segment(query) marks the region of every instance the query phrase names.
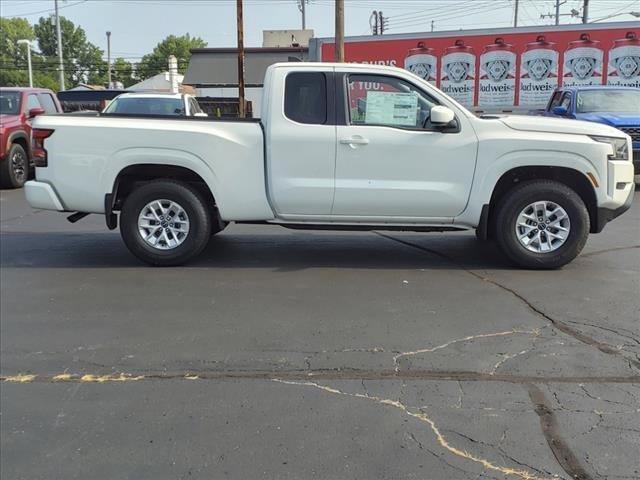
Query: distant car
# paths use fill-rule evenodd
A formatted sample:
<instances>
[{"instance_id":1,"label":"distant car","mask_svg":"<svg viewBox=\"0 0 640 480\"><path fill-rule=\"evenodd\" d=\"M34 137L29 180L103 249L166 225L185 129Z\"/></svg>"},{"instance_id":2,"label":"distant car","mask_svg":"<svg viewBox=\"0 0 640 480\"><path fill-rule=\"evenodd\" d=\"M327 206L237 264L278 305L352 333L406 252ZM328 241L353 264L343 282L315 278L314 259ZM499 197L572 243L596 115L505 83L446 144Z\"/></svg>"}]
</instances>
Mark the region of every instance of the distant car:
<instances>
[{"instance_id":1,"label":"distant car","mask_svg":"<svg viewBox=\"0 0 640 480\"><path fill-rule=\"evenodd\" d=\"M165 116L183 116L206 117L207 113L203 112L195 98L187 94L169 94L147 93L125 93L116 97L102 112L106 114L160 115Z\"/></svg>"},{"instance_id":2,"label":"distant car","mask_svg":"<svg viewBox=\"0 0 640 480\"><path fill-rule=\"evenodd\" d=\"M44 113L61 113L62 109L54 93L47 89L34 88L0 87L0 187L5 188L21 188L28 177L31 165L31 119Z\"/></svg>"},{"instance_id":3,"label":"distant car","mask_svg":"<svg viewBox=\"0 0 640 480\"><path fill-rule=\"evenodd\" d=\"M640 174L640 89L629 87L603 86L583 86L581 87L567 87L557 89L551 98L544 114L550 116L556 116L581 120L604 124L618 128L632 137L634 171L636 175Z\"/></svg>"}]
</instances>

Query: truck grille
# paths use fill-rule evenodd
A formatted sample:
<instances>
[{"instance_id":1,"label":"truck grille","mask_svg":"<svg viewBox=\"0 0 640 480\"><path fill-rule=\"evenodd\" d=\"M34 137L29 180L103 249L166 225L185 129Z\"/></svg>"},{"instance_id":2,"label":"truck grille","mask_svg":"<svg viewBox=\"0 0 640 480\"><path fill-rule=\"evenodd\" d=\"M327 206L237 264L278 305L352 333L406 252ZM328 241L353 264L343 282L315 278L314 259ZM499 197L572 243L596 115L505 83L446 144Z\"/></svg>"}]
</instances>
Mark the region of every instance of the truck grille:
<instances>
[{"instance_id":1,"label":"truck grille","mask_svg":"<svg viewBox=\"0 0 640 480\"><path fill-rule=\"evenodd\" d=\"M634 142L639 141L640 141L640 127L619 127L620 130L632 137L632 138Z\"/></svg>"}]
</instances>

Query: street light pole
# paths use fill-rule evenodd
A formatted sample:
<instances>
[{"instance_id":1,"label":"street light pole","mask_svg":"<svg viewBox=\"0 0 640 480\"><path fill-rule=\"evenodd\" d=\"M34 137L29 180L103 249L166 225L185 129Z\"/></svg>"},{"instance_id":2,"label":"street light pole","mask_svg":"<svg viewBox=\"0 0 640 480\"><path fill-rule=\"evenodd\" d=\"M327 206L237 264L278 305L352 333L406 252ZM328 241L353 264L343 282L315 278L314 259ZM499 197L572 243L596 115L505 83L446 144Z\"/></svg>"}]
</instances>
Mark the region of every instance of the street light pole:
<instances>
[{"instance_id":1,"label":"street light pole","mask_svg":"<svg viewBox=\"0 0 640 480\"><path fill-rule=\"evenodd\" d=\"M518 21L519 5L519 0L515 0L514 22L514 27L515 29L518 25Z\"/></svg>"},{"instance_id":2,"label":"street light pole","mask_svg":"<svg viewBox=\"0 0 640 480\"><path fill-rule=\"evenodd\" d=\"M108 69L108 89L112 89L112 82L111 61L111 32L107 30L106 34L107 38L107 47Z\"/></svg>"},{"instance_id":3,"label":"street light pole","mask_svg":"<svg viewBox=\"0 0 640 480\"><path fill-rule=\"evenodd\" d=\"M57 45L59 65L58 64L60 89L61 91L65 90L64 71L63 60L62 43L61 34L60 19L58 7L58 0L54 0L55 12L56 27Z\"/></svg>"},{"instance_id":4,"label":"street light pole","mask_svg":"<svg viewBox=\"0 0 640 480\"><path fill-rule=\"evenodd\" d=\"M301 13L302 21L302 29L305 30L306 28L306 9L305 5L308 0L299 0L299 8Z\"/></svg>"},{"instance_id":5,"label":"street light pole","mask_svg":"<svg viewBox=\"0 0 640 480\"><path fill-rule=\"evenodd\" d=\"M22 45L23 44L27 46L27 51L28 69L29 83L29 87L33 87L32 63L31 60L31 41L27 39L21 39L17 41L18 45Z\"/></svg>"}]
</instances>

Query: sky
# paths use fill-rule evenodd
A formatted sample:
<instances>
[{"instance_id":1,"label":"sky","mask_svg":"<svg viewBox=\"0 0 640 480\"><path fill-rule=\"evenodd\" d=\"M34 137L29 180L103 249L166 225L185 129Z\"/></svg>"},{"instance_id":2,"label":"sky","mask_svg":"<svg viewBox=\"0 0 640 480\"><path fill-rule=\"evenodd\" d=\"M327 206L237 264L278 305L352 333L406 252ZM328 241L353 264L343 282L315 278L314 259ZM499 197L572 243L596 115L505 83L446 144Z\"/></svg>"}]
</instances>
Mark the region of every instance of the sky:
<instances>
[{"instance_id":1,"label":"sky","mask_svg":"<svg viewBox=\"0 0 640 480\"><path fill-rule=\"evenodd\" d=\"M169 34L181 35L187 33L204 39L210 47L231 47L236 45L236 0L59 0L60 13L84 29L90 41L106 51L106 30L112 31L112 57L122 57L134 62L151 51L156 44ZM424 32L430 30L433 19L435 31L467 29L508 27L513 25L514 7L515 0L345 0L345 35L350 36L370 34L369 18L373 10L381 10L388 19L388 33ZM289 29L301 29L301 16L298 6L299 0L244 0L245 46L262 46L262 30ZM53 12L54 0L0 0L0 15L7 17L22 16L35 24L41 16L49 16ZM332 37L334 30L334 0L307 0L307 28L314 29L316 37ZM617 15L607 21L639 21L626 13L640 10L640 0L590 0L590 19L595 20L612 15ZM519 26L538 25L553 25L554 19L539 17L555 11L555 0L519 0ZM581 9L583 0L566 0L561 9L561 23L579 23L580 19L570 16L571 9Z\"/></svg>"}]
</instances>

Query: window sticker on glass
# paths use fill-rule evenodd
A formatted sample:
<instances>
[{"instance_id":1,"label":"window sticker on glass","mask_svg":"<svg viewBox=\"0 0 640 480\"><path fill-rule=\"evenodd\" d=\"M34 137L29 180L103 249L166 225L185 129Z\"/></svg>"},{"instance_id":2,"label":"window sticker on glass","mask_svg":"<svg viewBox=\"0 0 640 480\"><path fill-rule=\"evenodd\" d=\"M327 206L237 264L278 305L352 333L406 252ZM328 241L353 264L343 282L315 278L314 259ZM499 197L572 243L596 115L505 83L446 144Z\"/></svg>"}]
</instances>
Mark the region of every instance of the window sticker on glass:
<instances>
[{"instance_id":1,"label":"window sticker on glass","mask_svg":"<svg viewBox=\"0 0 640 480\"><path fill-rule=\"evenodd\" d=\"M418 97L416 92L401 93L397 92L367 91L366 97L365 124L383 124L403 126L411 126L415 127L417 123L418 105Z\"/></svg>"}]
</instances>

